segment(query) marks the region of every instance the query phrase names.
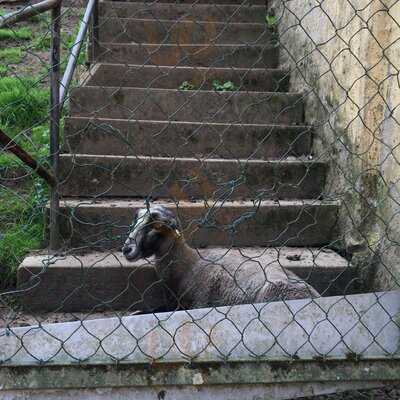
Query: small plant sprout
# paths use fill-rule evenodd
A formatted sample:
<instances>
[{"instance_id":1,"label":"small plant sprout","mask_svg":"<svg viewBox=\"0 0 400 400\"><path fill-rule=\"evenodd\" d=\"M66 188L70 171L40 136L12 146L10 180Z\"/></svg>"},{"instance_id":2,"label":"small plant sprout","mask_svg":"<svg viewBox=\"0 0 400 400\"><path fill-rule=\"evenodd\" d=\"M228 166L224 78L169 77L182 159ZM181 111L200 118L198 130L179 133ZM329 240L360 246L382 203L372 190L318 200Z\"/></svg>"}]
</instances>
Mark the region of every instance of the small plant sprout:
<instances>
[{"instance_id":1,"label":"small plant sprout","mask_svg":"<svg viewBox=\"0 0 400 400\"><path fill-rule=\"evenodd\" d=\"M213 80L212 85L215 91L234 91L238 89L232 81L221 82L218 80Z\"/></svg>"},{"instance_id":2,"label":"small plant sprout","mask_svg":"<svg viewBox=\"0 0 400 400\"><path fill-rule=\"evenodd\" d=\"M179 90L185 90L183 91L191 90L195 90L195 86L188 81L184 81L179 87Z\"/></svg>"},{"instance_id":3,"label":"small plant sprout","mask_svg":"<svg viewBox=\"0 0 400 400\"><path fill-rule=\"evenodd\" d=\"M265 20L266 24L269 30L270 29L274 29L276 27L277 23L277 17L274 15L266 15Z\"/></svg>"}]
</instances>

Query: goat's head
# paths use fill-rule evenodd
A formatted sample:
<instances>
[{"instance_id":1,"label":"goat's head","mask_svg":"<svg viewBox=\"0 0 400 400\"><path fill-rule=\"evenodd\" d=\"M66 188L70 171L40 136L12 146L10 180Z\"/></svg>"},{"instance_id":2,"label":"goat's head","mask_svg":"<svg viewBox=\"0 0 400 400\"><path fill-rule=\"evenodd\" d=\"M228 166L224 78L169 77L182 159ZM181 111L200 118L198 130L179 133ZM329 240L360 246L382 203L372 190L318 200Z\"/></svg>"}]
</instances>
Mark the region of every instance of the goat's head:
<instances>
[{"instance_id":1,"label":"goat's head","mask_svg":"<svg viewBox=\"0 0 400 400\"><path fill-rule=\"evenodd\" d=\"M157 205L147 208L139 209L136 214L130 233L122 249L124 256L130 261L134 261L143 258L147 258L154 255L161 256L168 252L174 242L180 235L178 228L178 224L174 214L168 208Z\"/></svg>"}]
</instances>

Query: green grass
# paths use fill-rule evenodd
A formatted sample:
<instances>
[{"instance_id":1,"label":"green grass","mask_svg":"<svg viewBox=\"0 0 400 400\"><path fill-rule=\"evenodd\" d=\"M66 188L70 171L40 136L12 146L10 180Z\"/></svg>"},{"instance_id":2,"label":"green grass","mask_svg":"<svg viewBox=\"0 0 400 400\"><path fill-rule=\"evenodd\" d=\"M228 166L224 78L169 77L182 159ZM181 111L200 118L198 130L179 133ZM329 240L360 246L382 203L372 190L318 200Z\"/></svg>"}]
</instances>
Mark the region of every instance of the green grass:
<instances>
[{"instance_id":1,"label":"green grass","mask_svg":"<svg viewBox=\"0 0 400 400\"><path fill-rule=\"evenodd\" d=\"M0 62L4 63L5 64L17 64L21 62L23 57L23 52L21 48L17 47L12 47L10 48L0 49Z\"/></svg>"},{"instance_id":2,"label":"green grass","mask_svg":"<svg viewBox=\"0 0 400 400\"><path fill-rule=\"evenodd\" d=\"M47 185L12 154L3 152L0 148L0 176L4 176L6 172L14 174L19 171L18 176L26 174L29 178L8 190L0 184L0 288L4 289L15 284L17 267L31 250L39 249L43 246L44 226L44 206L48 199ZM17 64L21 62L25 53L24 48L0 46L0 75L0 127L22 147L43 165L47 165L49 152L49 130L48 126L49 96L48 84L42 85L39 77L24 77L19 67L13 68L19 78L5 76L8 69L7 64ZM42 28L22 31L18 30L20 39L28 40L26 46L39 52L48 52L51 44L51 39L48 33L48 15L43 14L33 18ZM76 35L75 31L73 34L62 33L62 57L61 69L66 65L67 50L71 48ZM9 30L0 28L0 40L12 39ZM79 58L79 63L83 65L85 58L84 49Z\"/></svg>"},{"instance_id":3,"label":"green grass","mask_svg":"<svg viewBox=\"0 0 400 400\"><path fill-rule=\"evenodd\" d=\"M37 83L32 79L22 78L20 79L16 78L4 77L0 79L0 126L9 131L15 132L32 127L40 123L47 118L48 112L49 91L44 89L39 88Z\"/></svg>"},{"instance_id":4,"label":"green grass","mask_svg":"<svg viewBox=\"0 0 400 400\"><path fill-rule=\"evenodd\" d=\"M22 27L24 28L14 29L0 29L0 41L5 40L14 40L12 39L28 40L32 38L32 30L26 27Z\"/></svg>"},{"instance_id":5,"label":"green grass","mask_svg":"<svg viewBox=\"0 0 400 400\"><path fill-rule=\"evenodd\" d=\"M51 37L49 33L47 33L35 38L32 44L33 48L37 50L46 50L50 49L51 43Z\"/></svg>"},{"instance_id":6,"label":"green grass","mask_svg":"<svg viewBox=\"0 0 400 400\"><path fill-rule=\"evenodd\" d=\"M4 288L9 286L15 284L16 274L17 267L22 261L28 252L41 247L43 240L43 214L47 196L46 190L40 181L36 180L25 193L17 193L11 190L3 188L0 189L0 288Z\"/></svg>"}]
</instances>

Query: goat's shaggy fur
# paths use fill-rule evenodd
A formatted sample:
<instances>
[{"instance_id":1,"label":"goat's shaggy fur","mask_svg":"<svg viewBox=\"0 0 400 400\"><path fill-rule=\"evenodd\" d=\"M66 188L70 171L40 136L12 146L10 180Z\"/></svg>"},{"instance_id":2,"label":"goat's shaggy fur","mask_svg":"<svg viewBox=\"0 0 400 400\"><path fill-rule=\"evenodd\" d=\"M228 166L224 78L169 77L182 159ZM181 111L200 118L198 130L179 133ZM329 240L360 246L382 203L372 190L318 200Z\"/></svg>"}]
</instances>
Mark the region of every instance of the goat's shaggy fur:
<instances>
[{"instance_id":1,"label":"goat's shaggy fur","mask_svg":"<svg viewBox=\"0 0 400 400\"><path fill-rule=\"evenodd\" d=\"M277 262L270 265L262 265L257 260L240 255L239 250L232 250L221 256L217 256L205 251L199 252L189 247L179 231L177 222L171 211L162 206L155 206L148 209L139 210L133 228L123 248L123 252L128 260L135 260L155 255L155 266L160 276L175 300L176 304L170 304L174 307L190 308L264 302L306 298L320 296L316 290L289 271L284 270Z\"/></svg>"}]
</instances>

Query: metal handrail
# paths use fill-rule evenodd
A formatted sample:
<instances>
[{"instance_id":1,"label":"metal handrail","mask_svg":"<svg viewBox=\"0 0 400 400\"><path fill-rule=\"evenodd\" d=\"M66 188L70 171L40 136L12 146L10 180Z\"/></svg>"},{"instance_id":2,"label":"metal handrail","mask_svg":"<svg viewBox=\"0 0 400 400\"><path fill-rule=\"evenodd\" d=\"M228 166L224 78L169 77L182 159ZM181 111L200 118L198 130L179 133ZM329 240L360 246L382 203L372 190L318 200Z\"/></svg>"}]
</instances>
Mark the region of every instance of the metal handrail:
<instances>
[{"instance_id":1,"label":"metal handrail","mask_svg":"<svg viewBox=\"0 0 400 400\"><path fill-rule=\"evenodd\" d=\"M70 84L77 65L78 58L82 48L82 45L86 37L87 32L90 22L90 20L94 12L96 6L97 0L89 0L80 27L79 31L73 44L71 50L66 69L63 76L61 83L60 90L60 103L62 106L64 102L69 89ZM94 21L94 25L97 26L97 21ZM98 38L94 38L95 41Z\"/></svg>"},{"instance_id":2,"label":"metal handrail","mask_svg":"<svg viewBox=\"0 0 400 400\"><path fill-rule=\"evenodd\" d=\"M0 143L4 148L17 156L47 182L51 188L50 199L50 249L54 251L60 249L59 222L59 192L58 188L60 143L60 127L61 111L68 93L71 81L77 65L78 58L82 49L82 45L86 37L91 18L93 22L93 45L96 46L98 42L98 0L89 0L78 33L71 49L64 75L60 83L60 54L61 32L61 10L62 0L46 0L0 17L0 27L9 26L35 15L51 10L51 43L50 58L51 62L50 71L50 157L52 172L48 171L37 163L31 156L22 149L8 136L0 130Z\"/></svg>"}]
</instances>

